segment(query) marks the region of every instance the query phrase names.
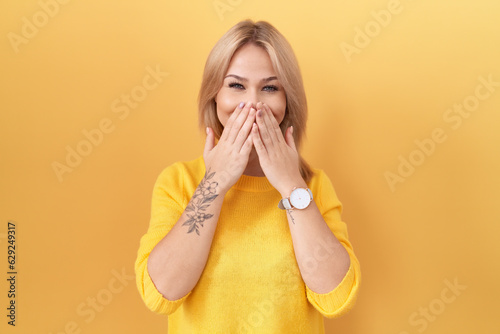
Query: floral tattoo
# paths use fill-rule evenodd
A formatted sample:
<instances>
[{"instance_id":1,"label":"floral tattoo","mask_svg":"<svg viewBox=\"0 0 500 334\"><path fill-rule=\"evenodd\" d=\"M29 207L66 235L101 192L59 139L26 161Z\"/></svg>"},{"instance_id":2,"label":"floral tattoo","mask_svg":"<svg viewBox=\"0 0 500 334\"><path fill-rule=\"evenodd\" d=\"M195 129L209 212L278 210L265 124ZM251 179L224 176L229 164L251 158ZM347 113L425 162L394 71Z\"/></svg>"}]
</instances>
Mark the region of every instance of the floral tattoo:
<instances>
[{"instance_id":1,"label":"floral tattoo","mask_svg":"<svg viewBox=\"0 0 500 334\"><path fill-rule=\"evenodd\" d=\"M196 190L191 200L185 210L189 219L181 225L184 226L190 226L187 233L191 233L194 231L200 236L199 225L203 228L203 223L209 218L213 217L213 214L208 214L205 212L213 201L219 196L216 192L216 190L218 183L210 180L215 176L215 172L212 173L208 170Z\"/></svg>"}]
</instances>

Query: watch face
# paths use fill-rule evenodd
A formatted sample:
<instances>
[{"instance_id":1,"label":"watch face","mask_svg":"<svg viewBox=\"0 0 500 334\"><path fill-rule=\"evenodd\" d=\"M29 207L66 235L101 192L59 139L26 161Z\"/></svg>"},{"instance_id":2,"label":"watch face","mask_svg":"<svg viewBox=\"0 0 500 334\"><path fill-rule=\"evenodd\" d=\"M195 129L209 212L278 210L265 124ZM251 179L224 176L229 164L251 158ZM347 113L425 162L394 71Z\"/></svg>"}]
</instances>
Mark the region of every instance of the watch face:
<instances>
[{"instance_id":1,"label":"watch face","mask_svg":"<svg viewBox=\"0 0 500 334\"><path fill-rule=\"evenodd\" d=\"M298 188L294 190L293 190L290 196L290 201L293 206L294 207L298 209L303 209L307 207L311 201L311 198L309 193L306 189L302 188Z\"/></svg>"}]
</instances>

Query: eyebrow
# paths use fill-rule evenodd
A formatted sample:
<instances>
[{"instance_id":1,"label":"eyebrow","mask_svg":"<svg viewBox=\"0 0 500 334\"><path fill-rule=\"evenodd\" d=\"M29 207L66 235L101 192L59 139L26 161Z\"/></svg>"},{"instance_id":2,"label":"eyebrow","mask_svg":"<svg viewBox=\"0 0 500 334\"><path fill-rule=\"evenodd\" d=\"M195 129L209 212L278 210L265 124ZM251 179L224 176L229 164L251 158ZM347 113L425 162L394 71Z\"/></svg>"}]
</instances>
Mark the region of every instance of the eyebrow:
<instances>
[{"instance_id":1,"label":"eyebrow","mask_svg":"<svg viewBox=\"0 0 500 334\"><path fill-rule=\"evenodd\" d=\"M224 79L229 77L233 77L241 81L246 82L249 80L246 78L244 78L234 74L228 74ZM271 77L265 78L260 81L263 82L267 82L279 79L275 76L273 76Z\"/></svg>"}]
</instances>

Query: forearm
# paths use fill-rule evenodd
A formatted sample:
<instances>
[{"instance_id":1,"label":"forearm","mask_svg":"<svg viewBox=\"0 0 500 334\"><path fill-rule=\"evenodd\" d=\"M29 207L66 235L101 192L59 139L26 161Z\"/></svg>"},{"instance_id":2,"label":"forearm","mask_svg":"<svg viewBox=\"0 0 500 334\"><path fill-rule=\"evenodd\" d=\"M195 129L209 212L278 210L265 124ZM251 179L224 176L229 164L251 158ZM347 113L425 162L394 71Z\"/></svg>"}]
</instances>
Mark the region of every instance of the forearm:
<instances>
[{"instance_id":1,"label":"forearm","mask_svg":"<svg viewBox=\"0 0 500 334\"><path fill-rule=\"evenodd\" d=\"M184 296L195 287L203 271L207 261L225 193L217 187L215 193L206 194L207 190L203 186L204 178L178 221L162 240L156 245L149 255L147 267L151 278L160 293L169 300L176 300ZM216 181L215 176L211 181Z\"/></svg>"},{"instance_id":2,"label":"forearm","mask_svg":"<svg viewBox=\"0 0 500 334\"><path fill-rule=\"evenodd\" d=\"M331 291L340 283L350 267L350 257L346 250L329 228L314 201L305 210L288 210L287 215L296 259L303 279L310 289L317 293L325 293ZM268 105L258 105L257 120L252 132L253 142L259 157L259 161L266 176L283 198L287 198L295 187L307 188L307 184L301 176L299 168L300 161L293 134L293 126L287 129L284 136L274 115Z\"/></svg>"},{"instance_id":3,"label":"forearm","mask_svg":"<svg viewBox=\"0 0 500 334\"><path fill-rule=\"evenodd\" d=\"M303 280L311 290L317 293L326 293L331 291L338 286L348 271L350 264L350 258L348 253L344 247L338 240L327 225L314 201L305 209L301 210L287 210L287 216L296 258Z\"/></svg>"}]
</instances>

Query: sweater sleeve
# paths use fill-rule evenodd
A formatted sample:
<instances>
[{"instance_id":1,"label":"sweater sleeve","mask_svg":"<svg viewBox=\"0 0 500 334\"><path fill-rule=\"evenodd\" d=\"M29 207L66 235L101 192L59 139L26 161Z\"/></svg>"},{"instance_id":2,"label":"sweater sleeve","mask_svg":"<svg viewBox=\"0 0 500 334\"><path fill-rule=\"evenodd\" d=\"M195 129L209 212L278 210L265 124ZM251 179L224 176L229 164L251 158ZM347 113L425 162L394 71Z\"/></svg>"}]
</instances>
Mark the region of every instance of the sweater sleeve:
<instances>
[{"instance_id":1,"label":"sweater sleeve","mask_svg":"<svg viewBox=\"0 0 500 334\"><path fill-rule=\"evenodd\" d=\"M324 316L328 318L336 318L346 313L354 306L361 280L359 263L354 253L353 248L348 239L347 226L341 219L342 206L337 197L331 182L326 174L322 171L318 171L317 188L315 196L315 200L324 219L332 232L340 242L344 246L350 257L350 266L346 274L340 284L331 291L323 294L317 293L313 291L306 285L307 300Z\"/></svg>"},{"instance_id":2,"label":"sweater sleeve","mask_svg":"<svg viewBox=\"0 0 500 334\"><path fill-rule=\"evenodd\" d=\"M185 205L183 195L182 170L175 164L164 169L157 179L153 191L151 209L151 217L149 227L146 234L142 235L135 265L136 283L140 294L147 307L154 312L167 315L173 313L182 303L189 296L190 292L183 297L177 300L168 300L158 291L148 272L147 264L149 256L152 250L158 243L173 227L183 213Z\"/></svg>"}]
</instances>

